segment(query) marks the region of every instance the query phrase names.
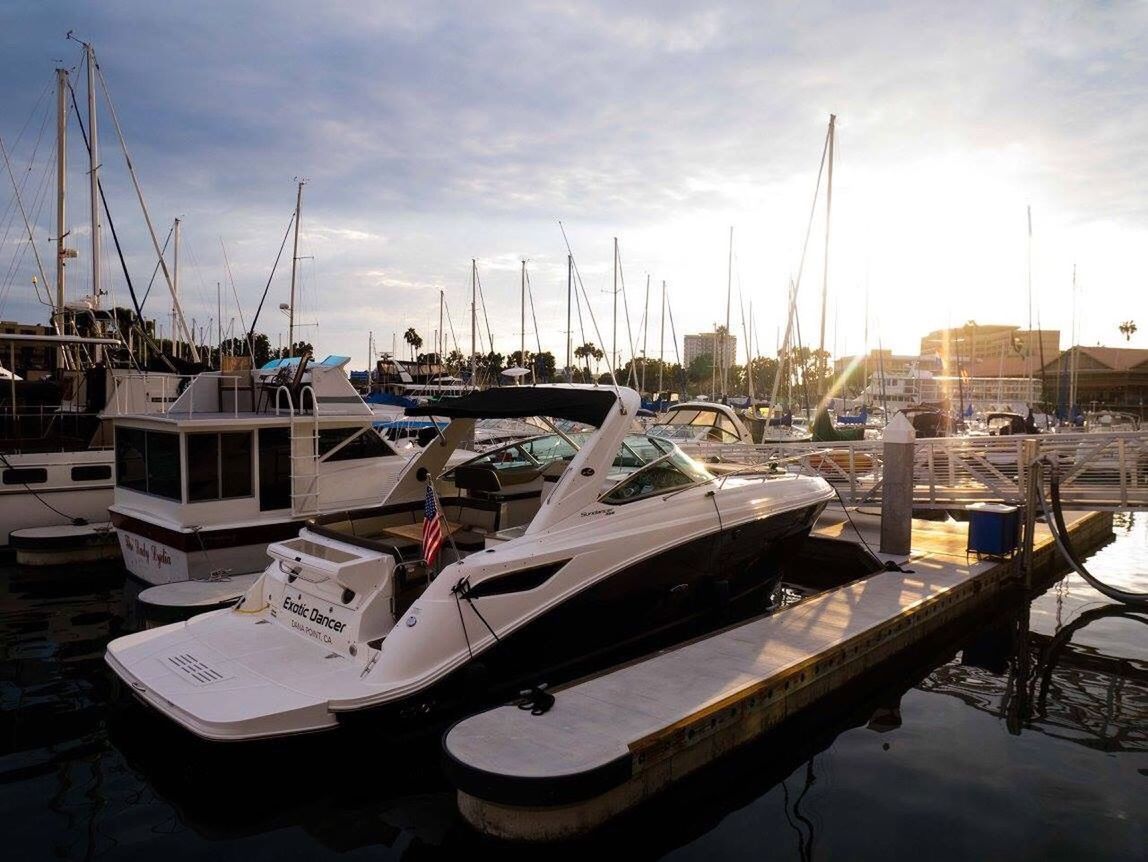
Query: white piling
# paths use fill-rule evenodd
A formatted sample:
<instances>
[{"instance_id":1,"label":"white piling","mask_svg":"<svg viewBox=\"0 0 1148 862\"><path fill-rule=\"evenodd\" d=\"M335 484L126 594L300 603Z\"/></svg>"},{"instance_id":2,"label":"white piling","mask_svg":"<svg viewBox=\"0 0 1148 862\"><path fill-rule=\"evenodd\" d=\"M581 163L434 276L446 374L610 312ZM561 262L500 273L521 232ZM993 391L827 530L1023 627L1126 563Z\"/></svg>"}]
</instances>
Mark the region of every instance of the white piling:
<instances>
[{"instance_id":1,"label":"white piling","mask_svg":"<svg viewBox=\"0 0 1148 862\"><path fill-rule=\"evenodd\" d=\"M883 453L880 552L893 555L906 555L911 551L915 445L915 429L903 413L899 413L885 428L883 438Z\"/></svg>"}]
</instances>

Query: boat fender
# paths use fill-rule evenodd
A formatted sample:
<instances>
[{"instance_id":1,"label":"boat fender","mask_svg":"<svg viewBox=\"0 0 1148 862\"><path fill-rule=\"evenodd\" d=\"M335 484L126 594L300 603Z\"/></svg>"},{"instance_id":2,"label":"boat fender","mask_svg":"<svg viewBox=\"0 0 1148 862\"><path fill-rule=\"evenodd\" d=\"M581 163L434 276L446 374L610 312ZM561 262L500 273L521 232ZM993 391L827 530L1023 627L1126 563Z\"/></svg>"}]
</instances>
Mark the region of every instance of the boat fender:
<instances>
[{"instance_id":1,"label":"boat fender","mask_svg":"<svg viewBox=\"0 0 1148 862\"><path fill-rule=\"evenodd\" d=\"M342 593L341 599L343 604L349 604L355 597L355 592L349 588L345 588Z\"/></svg>"}]
</instances>

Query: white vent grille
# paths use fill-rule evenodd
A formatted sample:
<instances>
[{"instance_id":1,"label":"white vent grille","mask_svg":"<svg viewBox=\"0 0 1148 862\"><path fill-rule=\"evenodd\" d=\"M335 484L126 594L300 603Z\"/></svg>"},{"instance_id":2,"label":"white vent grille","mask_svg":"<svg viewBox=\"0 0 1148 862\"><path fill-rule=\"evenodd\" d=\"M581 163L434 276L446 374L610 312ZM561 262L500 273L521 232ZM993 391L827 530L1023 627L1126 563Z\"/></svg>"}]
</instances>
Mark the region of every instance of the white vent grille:
<instances>
[{"instance_id":1,"label":"white vent grille","mask_svg":"<svg viewBox=\"0 0 1148 862\"><path fill-rule=\"evenodd\" d=\"M220 672L202 660L189 653L181 653L164 657L163 662L171 670L193 684L199 686L207 686L233 677Z\"/></svg>"}]
</instances>

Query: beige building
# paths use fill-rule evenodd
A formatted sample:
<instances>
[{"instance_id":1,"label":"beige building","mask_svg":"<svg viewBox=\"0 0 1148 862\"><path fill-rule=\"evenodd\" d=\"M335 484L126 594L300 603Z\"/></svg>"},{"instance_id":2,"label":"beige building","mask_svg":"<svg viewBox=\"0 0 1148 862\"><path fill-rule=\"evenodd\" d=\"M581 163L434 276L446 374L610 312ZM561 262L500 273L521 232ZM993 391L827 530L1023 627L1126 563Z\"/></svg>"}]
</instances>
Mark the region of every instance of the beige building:
<instances>
[{"instance_id":1,"label":"beige building","mask_svg":"<svg viewBox=\"0 0 1148 862\"><path fill-rule=\"evenodd\" d=\"M1027 376L1040 370L1042 355L1045 365L1060 354L1059 330L1022 330L1019 326L1001 325L982 325L971 321L966 325L932 332L921 339L920 354L939 356L943 375L956 375L963 371L973 376L992 377Z\"/></svg>"},{"instance_id":2,"label":"beige building","mask_svg":"<svg viewBox=\"0 0 1148 862\"><path fill-rule=\"evenodd\" d=\"M684 334L683 361L686 368L698 357L704 355L714 356L722 352L720 342L724 342L724 365L728 367L736 364L736 351L737 339L735 335L727 334L723 336L718 333Z\"/></svg>"}]
</instances>

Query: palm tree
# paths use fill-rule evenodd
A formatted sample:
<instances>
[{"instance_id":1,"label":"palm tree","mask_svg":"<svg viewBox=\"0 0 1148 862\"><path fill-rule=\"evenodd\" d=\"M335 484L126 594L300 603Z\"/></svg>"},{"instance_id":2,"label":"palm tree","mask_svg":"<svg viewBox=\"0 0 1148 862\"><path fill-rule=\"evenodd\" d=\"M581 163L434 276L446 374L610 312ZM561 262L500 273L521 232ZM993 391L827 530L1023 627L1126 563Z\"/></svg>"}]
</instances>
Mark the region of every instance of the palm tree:
<instances>
[{"instance_id":1,"label":"palm tree","mask_svg":"<svg viewBox=\"0 0 1148 862\"><path fill-rule=\"evenodd\" d=\"M603 350L599 348L592 342L587 342L575 349L574 353L577 358L587 360L586 370L589 377L590 372L588 360L591 358L594 359L596 372L600 361L605 355Z\"/></svg>"},{"instance_id":2,"label":"palm tree","mask_svg":"<svg viewBox=\"0 0 1148 862\"><path fill-rule=\"evenodd\" d=\"M1119 326L1119 331L1126 337L1126 342L1130 340L1132 336L1137 330L1137 326L1133 320L1123 321Z\"/></svg>"},{"instance_id":3,"label":"palm tree","mask_svg":"<svg viewBox=\"0 0 1148 862\"><path fill-rule=\"evenodd\" d=\"M422 346L423 342L416 330L411 326L404 334L404 340L410 347L411 351L412 361L415 361L416 351Z\"/></svg>"}]
</instances>

